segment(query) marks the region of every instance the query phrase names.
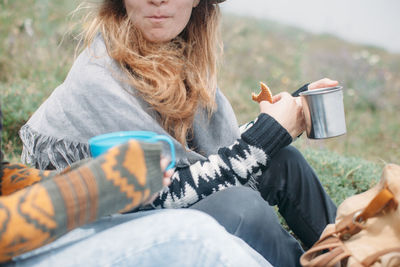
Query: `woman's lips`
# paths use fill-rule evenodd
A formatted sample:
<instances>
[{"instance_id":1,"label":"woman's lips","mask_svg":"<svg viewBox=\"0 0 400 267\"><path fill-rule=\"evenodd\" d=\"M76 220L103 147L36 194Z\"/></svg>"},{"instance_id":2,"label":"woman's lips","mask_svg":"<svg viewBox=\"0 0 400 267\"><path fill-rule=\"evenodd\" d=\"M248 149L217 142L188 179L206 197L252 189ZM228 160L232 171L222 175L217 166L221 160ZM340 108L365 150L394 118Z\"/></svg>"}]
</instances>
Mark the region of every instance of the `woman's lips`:
<instances>
[{"instance_id":1,"label":"woman's lips","mask_svg":"<svg viewBox=\"0 0 400 267\"><path fill-rule=\"evenodd\" d=\"M154 16L148 16L147 18L151 21L155 23L159 23L164 21L168 19L170 17L168 16L160 16L156 15Z\"/></svg>"}]
</instances>

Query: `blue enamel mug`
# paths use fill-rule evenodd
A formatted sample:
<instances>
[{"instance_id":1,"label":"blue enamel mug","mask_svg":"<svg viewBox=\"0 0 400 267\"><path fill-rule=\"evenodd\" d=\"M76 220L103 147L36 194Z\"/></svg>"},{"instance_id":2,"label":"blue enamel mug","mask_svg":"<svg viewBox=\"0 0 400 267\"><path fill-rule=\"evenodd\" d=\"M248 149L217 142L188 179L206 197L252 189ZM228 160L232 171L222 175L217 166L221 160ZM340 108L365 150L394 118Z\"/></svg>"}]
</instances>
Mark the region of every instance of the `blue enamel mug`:
<instances>
[{"instance_id":1,"label":"blue enamel mug","mask_svg":"<svg viewBox=\"0 0 400 267\"><path fill-rule=\"evenodd\" d=\"M167 142L170 148L171 161L165 170L168 170L175 167L175 149L172 140L167 136L148 131L122 131L120 132L114 132L96 136L92 138L88 141L91 154L94 158L104 153L113 147L127 142L130 140L136 140L150 143L154 143L162 141Z\"/></svg>"}]
</instances>

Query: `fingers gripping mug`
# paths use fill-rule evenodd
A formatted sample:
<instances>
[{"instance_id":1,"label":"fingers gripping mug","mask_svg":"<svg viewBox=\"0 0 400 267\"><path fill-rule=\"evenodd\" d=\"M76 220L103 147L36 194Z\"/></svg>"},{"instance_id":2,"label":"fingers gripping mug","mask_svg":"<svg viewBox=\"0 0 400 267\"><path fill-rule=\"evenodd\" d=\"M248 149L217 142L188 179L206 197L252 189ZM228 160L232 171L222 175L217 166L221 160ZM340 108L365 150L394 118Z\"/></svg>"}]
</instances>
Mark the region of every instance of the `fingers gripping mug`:
<instances>
[{"instance_id":1,"label":"fingers gripping mug","mask_svg":"<svg viewBox=\"0 0 400 267\"><path fill-rule=\"evenodd\" d=\"M156 133L148 131L122 131L120 132L115 132L96 136L90 139L89 140L89 146L92 157L96 157L104 153L113 147L127 142L130 140L136 140L150 143L154 143L162 141L167 142L169 146L170 150L171 161L165 170L171 169L175 167L175 149L172 140L168 136L164 135L160 135Z\"/></svg>"}]
</instances>

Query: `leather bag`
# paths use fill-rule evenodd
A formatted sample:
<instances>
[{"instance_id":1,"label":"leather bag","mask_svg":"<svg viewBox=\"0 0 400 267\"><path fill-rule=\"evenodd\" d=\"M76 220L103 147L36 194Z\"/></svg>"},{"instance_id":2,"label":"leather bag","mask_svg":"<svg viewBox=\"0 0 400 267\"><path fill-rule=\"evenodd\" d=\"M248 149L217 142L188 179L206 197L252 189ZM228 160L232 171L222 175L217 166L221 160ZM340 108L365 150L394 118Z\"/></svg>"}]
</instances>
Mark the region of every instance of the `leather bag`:
<instances>
[{"instance_id":1,"label":"leather bag","mask_svg":"<svg viewBox=\"0 0 400 267\"><path fill-rule=\"evenodd\" d=\"M398 206L400 199L400 166L393 164L389 164L384 167L380 182L370 189L360 194L355 195L348 198L338 207L335 224L330 224L326 227L319 240L307 251L302 256L300 260L302 266L306 267L333 266L345 266L352 267L371 266L400 267L400 209Z\"/></svg>"}]
</instances>

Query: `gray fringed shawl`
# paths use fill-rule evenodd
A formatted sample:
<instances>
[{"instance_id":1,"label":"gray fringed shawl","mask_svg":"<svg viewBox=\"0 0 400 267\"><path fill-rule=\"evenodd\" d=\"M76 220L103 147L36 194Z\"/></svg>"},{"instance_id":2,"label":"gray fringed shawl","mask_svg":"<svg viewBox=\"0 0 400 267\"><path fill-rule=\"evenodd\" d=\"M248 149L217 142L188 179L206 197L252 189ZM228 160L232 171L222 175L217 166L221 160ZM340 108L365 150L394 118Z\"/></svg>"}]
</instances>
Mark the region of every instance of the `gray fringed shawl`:
<instances>
[{"instance_id":1,"label":"gray fringed shawl","mask_svg":"<svg viewBox=\"0 0 400 267\"><path fill-rule=\"evenodd\" d=\"M47 169L51 168L62 169L77 161L90 156L88 141L91 137L101 134L118 131L146 130L168 135L157 121L157 113L142 99L136 94L135 90L122 82L123 73L116 62L108 55L103 39L100 34L90 47L85 49L74 63L66 79L39 108L19 131L23 144L22 161L41 169ZM210 118L204 109L198 109L195 116L194 127L194 136L190 145L194 150L186 150L173 138L177 154L177 166L184 166L216 153L220 147L232 145L239 136L239 131L236 119L231 106L223 94L217 89L216 96L217 109Z\"/></svg>"}]
</instances>

